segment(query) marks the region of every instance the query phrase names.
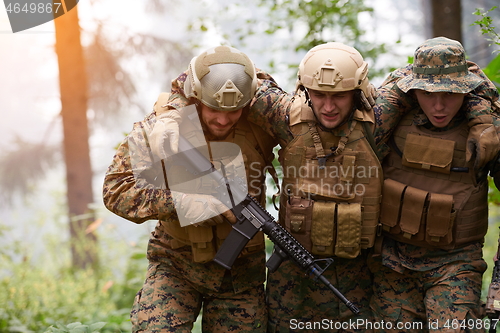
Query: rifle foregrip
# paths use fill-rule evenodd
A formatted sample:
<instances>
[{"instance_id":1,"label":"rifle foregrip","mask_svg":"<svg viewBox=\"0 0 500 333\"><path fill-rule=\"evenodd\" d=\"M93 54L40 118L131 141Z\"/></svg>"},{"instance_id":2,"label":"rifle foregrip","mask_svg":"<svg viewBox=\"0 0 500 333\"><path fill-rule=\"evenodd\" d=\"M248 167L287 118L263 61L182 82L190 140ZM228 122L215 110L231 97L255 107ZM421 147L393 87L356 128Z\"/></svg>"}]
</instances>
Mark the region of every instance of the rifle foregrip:
<instances>
[{"instance_id":1,"label":"rifle foregrip","mask_svg":"<svg viewBox=\"0 0 500 333\"><path fill-rule=\"evenodd\" d=\"M277 246L275 246L272 254L266 263L266 267L268 268L270 272L274 272L277 270L284 260L288 259L288 255Z\"/></svg>"}]
</instances>

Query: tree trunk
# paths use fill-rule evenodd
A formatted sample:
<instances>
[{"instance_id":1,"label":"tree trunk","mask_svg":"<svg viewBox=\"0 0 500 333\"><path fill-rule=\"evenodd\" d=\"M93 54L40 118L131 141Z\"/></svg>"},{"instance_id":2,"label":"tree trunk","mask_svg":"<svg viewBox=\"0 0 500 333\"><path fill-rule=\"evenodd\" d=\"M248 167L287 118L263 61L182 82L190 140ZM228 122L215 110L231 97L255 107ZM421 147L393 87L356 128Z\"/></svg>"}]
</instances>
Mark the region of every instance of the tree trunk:
<instances>
[{"instance_id":1,"label":"tree trunk","mask_svg":"<svg viewBox=\"0 0 500 333\"><path fill-rule=\"evenodd\" d=\"M430 0L432 16L432 37L437 37L441 36L456 40L462 43L462 32L461 25L462 21L461 14L461 0Z\"/></svg>"},{"instance_id":2,"label":"tree trunk","mask_svg":"<svg viewBox=\"0 0 500 333\"><path fill-rule=\"evenodd\" d=\"M88 204L93 203L92 184L92 175L89 144L89 135L87 119L87 82L81 42L77 7L75 6L72 10L54 20L56 41L55 48L58 59L60 91L62 111L61 111L64 137L63 146L66 169L67 195L72 262L75 268L84 268L97 263L97 240L94 232L86 232L87 227L95 220Z\"/></svg>"}]
</instances>

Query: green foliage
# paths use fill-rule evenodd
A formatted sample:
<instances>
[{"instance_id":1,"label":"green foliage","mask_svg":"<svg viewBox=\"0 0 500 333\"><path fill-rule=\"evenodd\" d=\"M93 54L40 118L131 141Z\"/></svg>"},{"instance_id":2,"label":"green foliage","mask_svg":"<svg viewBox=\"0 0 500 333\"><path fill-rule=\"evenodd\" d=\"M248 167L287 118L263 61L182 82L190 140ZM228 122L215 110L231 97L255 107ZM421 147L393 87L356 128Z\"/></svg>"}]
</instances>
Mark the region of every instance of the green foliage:
<instances>
[{"instance_id":1,"label":"green foliage","mask_svg":"<svg viewBox=\"0 0 500 333\"><path fill-rule=\"evenodd\" d=\"M320 44L333 41L342 42L354 47L367 59L375 60L378 55L387 51L385 44L376 44L363 40L364 30L360 18L373 14L373 8L365 4L366 0L305 0L276 0L272 1L262 0L250 0L243 3L232 0L223 3L211 3L203 13L203 17L193 17L191 22L188 26L188 30L192 32L209 32L220 35L224 38L224 43L240 48L252 46L258 38L259 44L266 43L265 50L258 50L266 53L269 60L266 69L270 72L282 69L277 66L286 66L295 72L290 80L294 81L298 64L297 60L290 59L290 55L304 53L313 47ZM378 76L387 72L387 67L376 71L370 68L370 77ZM228 18L237 17L238 21L234 19L226 26L220 13L225 13Z\"/></svg>"},{"instance_id":2,"label":"green foliage","mask_svg":"<svg viewBox=\"0 0 500 333\"><path fill-rule=\"evenodd\" d=\"M499 88L500 90L500 54L498 54L484 69L483 67L483 72L487 75L489 79L495 83L498 89Z\"/></svg>"},{"instance_id":3,"label":"green foliage","mask_svg":"<svg viewBox=\"0 0 500 333\"><path fill-rule=\"evenodd\" d=\"M483 249L483 257L486 262L488 267L483 276L482 295L482 300L486 302L486 297L488 293L488 288L492 278L493 269L494 265L494 258L498 248L499 232L500 223L499 219L500 207L494 205L490 205L489 220L489 224L488 231L485 237L485 241Z\"/></svg>"},{"instance_id":4,"label":"green foliage","mask_svg":"<svg viewBox=\"0 0 500 333\"><path fill-rule=\"evenodd\" d=\"M306 51L315 46L333 40L333 36L338 36L344 40L351 41L354 43L358 42L365 31L360 28L358 17L359 13L366 12L371 13L374 9L365 5L363 0L355 0L351 1L339 0L330 0L308 1L296 0L274 1L273 5L269 6L269 1L259 0L259 6L269 8L269 15L268 28L265 33L274 34L283 29L291 31L298 29L305 31L295 47L296 51L302 50Z\"/></svg>"},{"instance_id":5,"label":"green foliage","mask_svg":"<svg viewBox=\"0 0 500 333\"><path fill-rule=\"evenodd\" d=\"M100 332L100 328L101 329L107 324L103 322L100 322L89 325L84 325L79 322L75 322L77 323L73 323L66 325L68 326L57 325L57 329L56 327L51 327L45 332L48 333L91 333Z\"/></svg>"},{"instance_id":6,"label":"green foliage","mask_svg":"<svg viewBox=\"0 0 500 333\"><path fill-rule=\"evenodd\" d=\"M500 46L500 35L495 31L495 27L493 26L493 22L492 18L487 14L499 7L493 6L490 10L484 11L480 8L476 8L476 10L473 14L481 17L481 19L475 21L472 25L478 25L481 29L481 34L488 36L487 38L490 42L489 46L496 45ZM497 50L493 52L499 52L500 50Z\"/></svg>"},{"instance_id":7,"label":"green foliage","mask_svg":"<svg viewBox=\"0 0 500 333\"><path fill-rule=\"evenodd\" d=\"M0 310L0 332L43 332L45 328L49 327L48 332L94 332L98 329L102 332L117 332L129 330L128 316L129 308L126 314L118 311L117 306L113 301L113 296L110 291L105 289L106 281L98 278L90 271L75 274L67 270L58 273L50 272L44 272L42 267L34 267L27 262L12 264L12 273L2 278L0 282L0 298L8 301L3 304ZM104 321L112 323L108 327L92 325L83 330L83 326L69 325L63 328L65 324L81 321L92 323Z\"/></svg>"},{"instance_id":8,"label":"green foliage","mask_svg":"<svg viewBox=\"0 0 500 333\"><path fill-rule=\"evenodd\" d=\"M45 244L43 258L55 258L56 264L48 265L45 260L36 258L29 244L14 247L0 246L0 314L0 333L23 332L70 332L74 333L93 332L130 332L131 326L129 315L135 295L142 285L147 264L143 249L137 246L122 248L113 240L100 237L106 242L115 242L111 244L101 244L101 257L106 265L96 270L76 271L72 269L69 260L58 260L61 255L61 244L56 248L49 243ZM116 268L121 266L117 261L126 255L128 259L123 272L116 272ZM0 232L0 237L4 238L7 231L4 227Z\"/></svg>"}]
</instances>

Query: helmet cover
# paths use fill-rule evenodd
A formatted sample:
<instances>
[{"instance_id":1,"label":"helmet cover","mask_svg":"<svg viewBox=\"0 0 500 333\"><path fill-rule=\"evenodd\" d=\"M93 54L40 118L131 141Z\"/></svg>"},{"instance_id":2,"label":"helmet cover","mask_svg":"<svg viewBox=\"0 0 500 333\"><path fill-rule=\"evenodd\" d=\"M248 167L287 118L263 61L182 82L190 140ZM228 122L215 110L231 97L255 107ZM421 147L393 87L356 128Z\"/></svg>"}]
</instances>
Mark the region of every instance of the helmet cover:
<instances>
[{"instance_id":1,"label":"helmet cover","mask_svg":"<svg viewBox=\"0 0 500 333\"><path fill-rule=\"evenodd\" d=\"M241 109L249 103L253 97L255 93L257 85L256 70L252 62L247 55L236 49L228 46L217 46L206 51L191 60L188 70L188 76L184 87L185 93L188 98L193 97L199 100L205 105L213 109L221 111L233 111Z\"/></svg>"}]
</instances>

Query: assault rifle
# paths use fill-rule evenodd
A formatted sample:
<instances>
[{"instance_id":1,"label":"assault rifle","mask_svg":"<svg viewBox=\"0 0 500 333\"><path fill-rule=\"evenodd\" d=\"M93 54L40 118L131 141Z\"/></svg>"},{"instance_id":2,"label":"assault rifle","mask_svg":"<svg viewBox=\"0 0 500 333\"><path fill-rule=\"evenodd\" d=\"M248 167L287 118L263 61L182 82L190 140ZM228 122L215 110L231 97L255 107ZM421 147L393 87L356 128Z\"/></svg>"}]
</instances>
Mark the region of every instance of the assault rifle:
<instances>
[{"instance_id":1,"label":"assault rifle","mask_svg":"<svg viewBox=\"0 0 500 333\"><path fill-rule=\"evenodd\" d=\"M490 320L491 320L490 325L489 332L492 333L496 332L496 325L500 318L500 237L498 241L499 243L498 248L494 260L494 264L491 282L489 286L487 299L486 306L486 312Z\"/></svg>"},{"instance_id":2,"label":"assault rifle","mask_svg":"<svg viewBox=\"0 0 500 333\"><path fill-rule=\"evenodd\" d=\"M275 222L273 217L241 186L230 186L226 177L222 175L206 157L195 148L183 137L179 135L179 152L171 157L173 163L180 163L194 175L209 175L218 184L225 184L228 190L229 196L225 202L221 200L228 207L233 207L231 209L238 221L232 225L232 230L216 254L214 261L227 269L231 269L234 262L248 242L261 229L275 245L273 253L266 264L270 271L275 271L285 259L290 259L302 269L323 283L355 314L359 314L359 309L332 285L322 274L333 261L331 258L327 259L317 260L286 230L282 226ZM238 204L234 204L234 198L245 198ZM322 268L319 264L320 260L326 262L326 266Z\"/></svg>"}]
</instances>

